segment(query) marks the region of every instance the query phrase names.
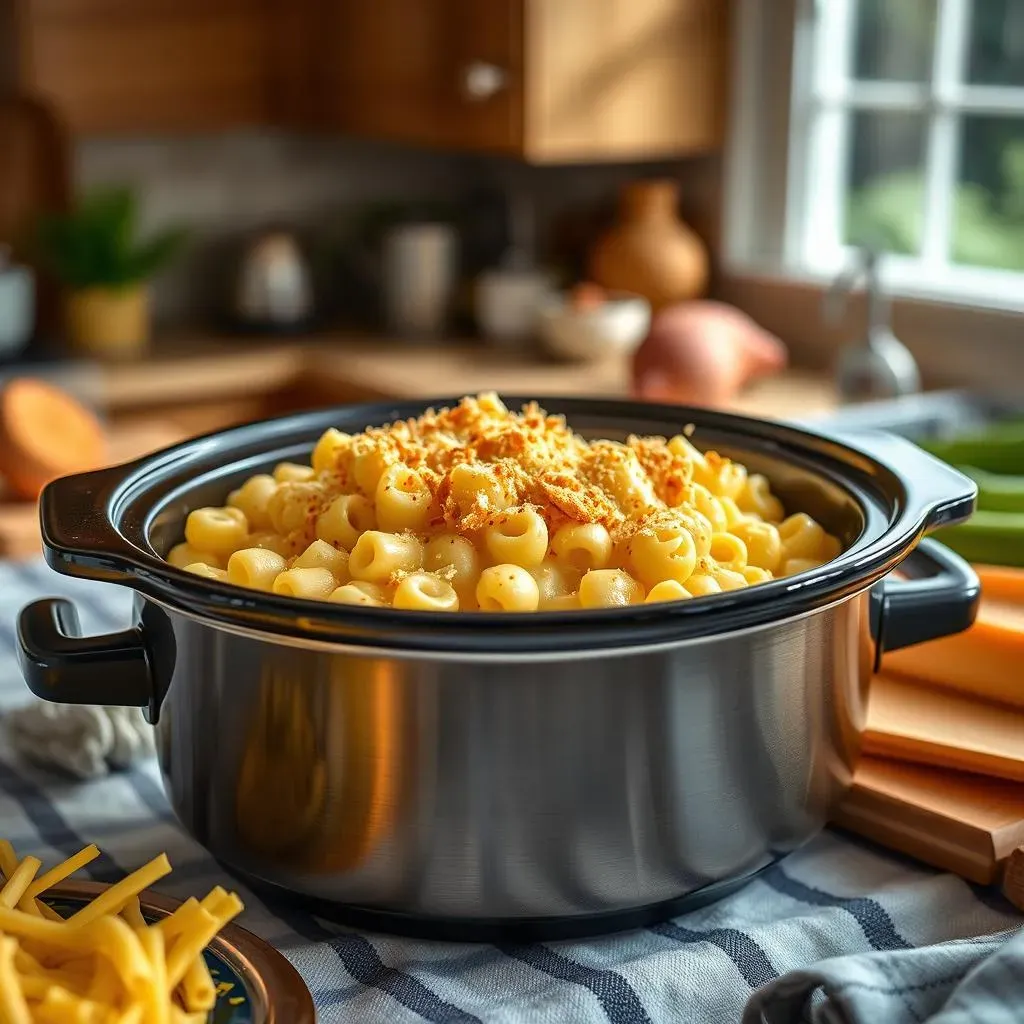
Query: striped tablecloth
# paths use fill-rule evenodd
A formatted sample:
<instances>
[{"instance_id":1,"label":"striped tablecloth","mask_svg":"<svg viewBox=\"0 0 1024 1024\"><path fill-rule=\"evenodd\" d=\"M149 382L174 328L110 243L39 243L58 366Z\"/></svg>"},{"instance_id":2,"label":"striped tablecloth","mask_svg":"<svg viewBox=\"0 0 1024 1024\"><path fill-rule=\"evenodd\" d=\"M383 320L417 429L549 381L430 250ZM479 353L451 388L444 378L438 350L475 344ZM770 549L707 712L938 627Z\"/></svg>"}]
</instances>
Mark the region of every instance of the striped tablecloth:
<instances>
[{"instance_id":1,"label":"striped tablecloth","mask_svg":"<svg viewBox=\"0 0 1024 1024\"><path fill-rule=\"evenodd\" d=\"M231 879L175 824L154 765L87 783L75 783L17 761L5 736L0 741L0 835L51 863L94 841L105 851L87 870L95 880L114 880L160 851L167 851L176 870L160 887L170 895L183 898L219 883L236 887L247 904L242 923L281 949L298 968L316 999L321 1022L472 1024L628 1024L741 1021L795 1024L802 1021L924 1022L951 998L965 1003L969 1016L943 1016L943 1022L1021 1020L1022 1016L996 1016L1007 979L1024 977L1024 958L1009 937L1022 921L1008 905L948 874L936 873L837 834L824 834L730 898L671 922L615 937L569 943L505 946L440 944L349 932L300 912L272 912L254 895ZM21 681L14 654L14 620L19 607L36 596L61 595L77 598L86 631L120 629L128 618L129 595L117 587L67 580L40 564L0 563L0 711L31 699ZM972 1016L980 1006L994 1015Z\"/></svg>"}]
</instances>

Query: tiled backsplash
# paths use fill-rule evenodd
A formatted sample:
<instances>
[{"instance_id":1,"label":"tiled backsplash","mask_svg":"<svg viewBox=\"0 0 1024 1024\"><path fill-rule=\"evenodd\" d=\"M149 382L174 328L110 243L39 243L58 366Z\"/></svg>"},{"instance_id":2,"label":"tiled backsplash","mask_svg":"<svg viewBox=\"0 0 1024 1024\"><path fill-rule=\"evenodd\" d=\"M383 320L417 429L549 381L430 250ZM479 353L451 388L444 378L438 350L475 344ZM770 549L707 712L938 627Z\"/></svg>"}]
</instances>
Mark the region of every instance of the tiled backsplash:
<instances>
[{"instance_id":1,"label":"tiled backsplash","mask_svg":"<svg viewBox=\"0 0 1024 1024\"><path fill-rule=\"evenodd\" d=\"M533 199L540 239L556 218L567 210L613 200L619 184L633 177L668 173L682 177L683 213L715 249L718 209L718 161L709 157L672 165L533 168L503 160L436 152L420 151L350 139L304 138L270 134L241 134L199 138L151 139L90 139L79 144L76 155L77 184L85 188L104 183L131 183L139 189L144 227L181 222L190 228L192 240L186 255L154 284L156 320L164 325L202 320L218 300L224 261L224 242L269 223L282 222L312 231L337 229L371 203L399 200L456 200L479 185L520 189Z\"/></svg>"}]
</instances>

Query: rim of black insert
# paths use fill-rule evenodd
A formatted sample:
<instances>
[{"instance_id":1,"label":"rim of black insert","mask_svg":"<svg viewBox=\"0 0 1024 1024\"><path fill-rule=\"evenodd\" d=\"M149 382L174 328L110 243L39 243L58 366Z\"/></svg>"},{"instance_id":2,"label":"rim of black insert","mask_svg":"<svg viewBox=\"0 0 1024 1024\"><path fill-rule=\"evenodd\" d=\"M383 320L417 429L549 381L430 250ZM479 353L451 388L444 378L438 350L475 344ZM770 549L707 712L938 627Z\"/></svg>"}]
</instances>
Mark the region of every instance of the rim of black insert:
<instances>
[{"instance_id":1,"label":"rim of black insert","mask_svg":"<svg viewBox=\"0 0 1024 1024\"><path fill-rule=\"evenodd\" d=\"M250 591L190 574L162 560L150 538L162 523L184 519L197 488L220 488L221 499L238 481L270 463L307 457L318 436L330 426L353 432L422 414L426 408L457 405L457 397L339 407L265 420L198 437L124 465L55 480L42 492L41 520L45 557L61 573L123 584L161 604L216 625L297 639L389 650L488 654L636 648L728 633L806 614L863 591L898 565L927 530L968 517L973 509L974 491L968 480L906 441L874 431L838 438L810 428L709 410L606 399L501 396L511 409L535 400L550 413L564 415L571 427L590 436L610 434L671 435L692 424L707 447L731 448L784 460L839 488L857 504L864 518L860 534L837 559L809 572L703 598L625 608L506 614L475 612L439 613L345 606Z\"/></svg>"}]
</instances>

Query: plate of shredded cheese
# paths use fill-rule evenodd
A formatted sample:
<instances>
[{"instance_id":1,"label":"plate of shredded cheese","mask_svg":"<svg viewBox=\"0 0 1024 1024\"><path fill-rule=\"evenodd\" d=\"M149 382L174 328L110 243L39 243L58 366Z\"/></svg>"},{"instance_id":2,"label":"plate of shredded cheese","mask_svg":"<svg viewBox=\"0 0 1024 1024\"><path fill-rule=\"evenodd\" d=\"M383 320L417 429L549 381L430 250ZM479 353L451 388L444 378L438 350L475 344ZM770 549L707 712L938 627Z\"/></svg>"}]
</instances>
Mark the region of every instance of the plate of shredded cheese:
<instances>
[{"instance_id":1,"label":"plate of shredded cheese","mask_svg":"<svg viewBox=\"0 0 1024 1024\"><path fill-rule=\"evenodd\" d=\"M100 855L96 846L88 846L47 871L35 856L18 857L10 843L0 840L0 1024L314 1024L315 1012L310 994L296 971L281 954L244 929L230 923L244 908L239 897L217 886L202 898L174 901L145 891L172 870L163 853L113 885L67 880Z\"/></svg>"}]
</instances>

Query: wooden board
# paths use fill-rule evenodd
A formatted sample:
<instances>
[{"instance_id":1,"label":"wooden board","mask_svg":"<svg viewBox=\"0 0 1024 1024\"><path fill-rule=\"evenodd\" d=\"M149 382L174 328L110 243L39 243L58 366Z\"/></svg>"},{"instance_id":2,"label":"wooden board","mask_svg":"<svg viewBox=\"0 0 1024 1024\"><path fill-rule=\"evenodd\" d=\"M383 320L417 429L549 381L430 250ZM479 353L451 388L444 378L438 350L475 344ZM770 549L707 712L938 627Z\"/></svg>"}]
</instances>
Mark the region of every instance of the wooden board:
<instances>
[{"instance_id":1,"label":"wooden board","mask_svg":"<svg viewBox=\"0 0 1024 1024\"><path fill-rule=\"evenodd\" d=\"M887 846L979 882L995 882L1005 859L1024 839L1024 714L1019 679L1024 652L1024 572L977 565L984 592L977 622L968 632L886 655L882 673L872 681L863 746L865 756L855 775L855 785L834 820Z\"/></svg>"},{"instance_id":2,"label":"wooden board","mask_svg":"<svg viewBox=\"0 0 1024 1024\"><path fill-rule=\"evenodd\" d=\"M101 380L95 387L95 399L102 409L117 412L127 410L150 410L155 406L179 406L190 409L203 402L222 402L245 397L260 396L295 383L305 373L308 363L306 347L300 342L282 344L253 344L198 337L189 337L157 349L143 361L108 365L101 368Z\"/></svg>"},{"instance_id":3,"label":"wooden board","mask_svg":"<svg viewBox=\"0 0 1024 1024\"><path fill-rule=\"evenodd\" d=\"M318 347L310 348L308 371L324 385L332 386L352 401L471 394L488 389L523 396L567 396L630 397L629 361L615 358L605 361L581 364L558 362L527 350L501 351L478 344L427 346L381 342L369 343L352 340L328 353ZM729 404L730 410L770 418L800 418L828 412L836 407L836 394L830 381L816 374L791 371L755 383Z\"/></svg>"},{"instance_id":4,"label":"wooden board","mask_svg":"<svg viewBox=\"0 0 1024 1024\"><path fill-rule=\"evenodd\" d=\"M976 883L991 884L999 880L1003 863L1024 841L1024 785L965 773L866 757L859 764L851 791L833 817L834 823L941 869L952 871Z\"/></svg>"},{"instance_id":5,"label":"wooden board","mask_svg":"<svg viewBox=\"0 0 1024 1024\"><path fill-rule=\"evenodd\" d=\"M872 680L865 732L862 738L862 749L867 754L973 772L1024 782L1024 712L913 680L881 675Z\"/></svg>"}]
</instances>

